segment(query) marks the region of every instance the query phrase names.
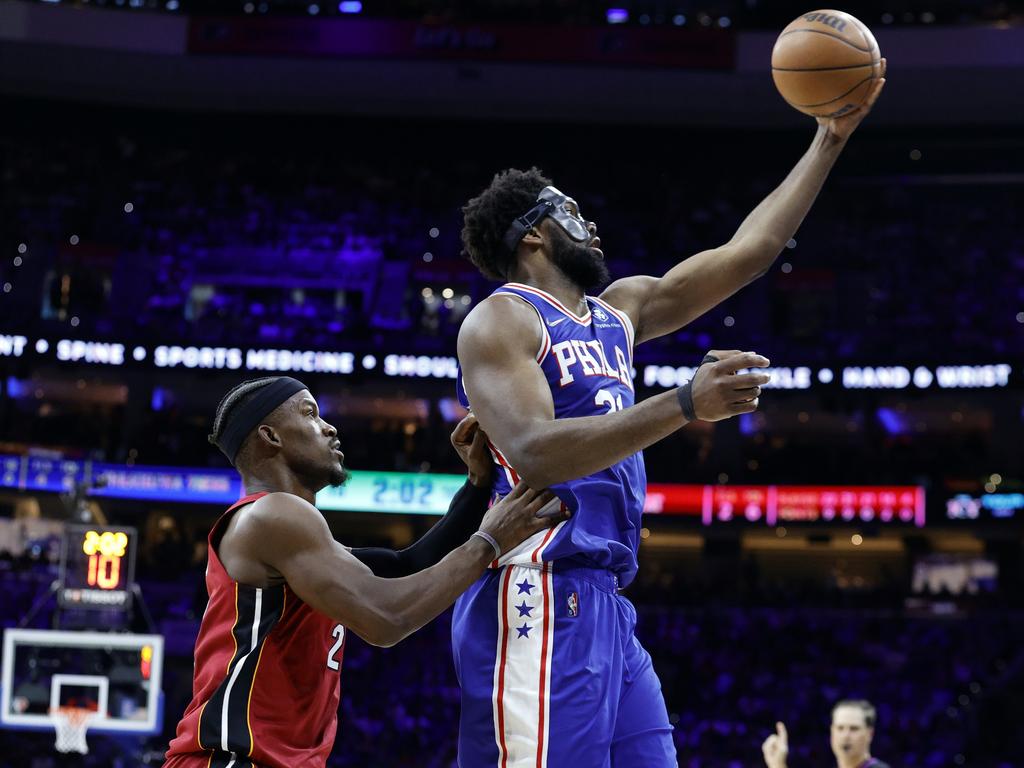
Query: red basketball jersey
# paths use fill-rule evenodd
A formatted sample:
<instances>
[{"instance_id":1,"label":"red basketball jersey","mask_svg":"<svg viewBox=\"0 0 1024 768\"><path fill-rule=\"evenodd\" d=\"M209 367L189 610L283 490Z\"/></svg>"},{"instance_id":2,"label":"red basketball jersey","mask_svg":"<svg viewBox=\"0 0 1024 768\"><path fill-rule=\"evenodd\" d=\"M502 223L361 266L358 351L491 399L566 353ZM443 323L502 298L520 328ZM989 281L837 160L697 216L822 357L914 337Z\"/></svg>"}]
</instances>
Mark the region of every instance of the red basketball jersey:
<instances>
[{"instance_id":1,"label":"red basketball jersey","mask_svg":"<svg viewBox=\"0 0 1024 768\"><path fill-rule=\"evenodd\" d=\"M267 494L260 493L244 497L226 511L211 530L206 583L210 598L196 642L193 698L178 725L176 737L170 742L165 768L200 766L207 768L311 768L324 766L335 739L340 691L340 672L346 634L343 626L308 606L286 585L258 589L238 583L229 576L218 557L217 547L226 525L237 509Z\"/></svg>"}]
</instances>

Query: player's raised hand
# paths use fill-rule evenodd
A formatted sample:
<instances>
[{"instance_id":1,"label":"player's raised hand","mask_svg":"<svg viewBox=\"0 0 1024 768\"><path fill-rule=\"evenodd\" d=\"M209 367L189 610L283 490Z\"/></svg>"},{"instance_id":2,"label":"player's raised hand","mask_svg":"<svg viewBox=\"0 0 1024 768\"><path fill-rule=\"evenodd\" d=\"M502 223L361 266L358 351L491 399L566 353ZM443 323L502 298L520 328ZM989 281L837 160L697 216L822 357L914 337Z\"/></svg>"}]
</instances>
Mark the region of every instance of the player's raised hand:
<instances>
[{"instance_id":1,"label":"player's raised hand","mask_svg":"<svg viewBox=\"0 0 1024 768\"><path fill-rule=\"evenodd\" d=\"M757 409L762 386L770 381L769 374L753 372L737 373L744 369L768 367L770 363L768 359L754 352L712 350L707 354L718 361L701 364L691 382L694 415L699 419L710 422L719 421L739 414L752 412Z\"/></svg>"},{"instance_id":2,"label":"player's raised hand","mask_svg":"<svg viewBox=\"0 0 1024 768\"><path fill-rule=\"evenodd\" d=\"M879 97L886 83L885 76L887 69L886 59L882 57L880 65L880 76L873 84L871 92L860 107L839 117L833 118L817 118L817 122L832 137L839 140L846 140L866 117Z\"/></svg>"},{"instance_id":3,"label":"player's raised hand","mask_svg":"<svg viewBox=\"0 0 1024 768\"><path fill-rule=\"evenodd\" d=\"M787 768L788 750L788 734L784 723L776 722L776 733L767 737L762 746L763 757L767 768Z\"/></svg>"},{"instance_id":4,"label":"player's raised hand","mask_svg":"<svg viewBox=\"0 0 1024 768\"><path fill-rule=\"evenodd\" d=\"M480 531L487 533L497 541L503 553L507 552L540 530L553 526L571 516L568 511L562 511L560 501L549 491L536 491L530 488L523 482L519 482L512 491L488 510L481 522Z\"/></svg>"},{"instance_id":5,"label":"player's raised hand","mask_svg":"<svg viewBox=\"0 0 1024 768\"><path fill-rule=\"evenodd\" d=\"M451 442L462 461L467 465L469 479L472 484L481 487L490 484L493 470L493 464L487 444L487 435L480 427L475 415L469 412L457 425L451 435Z\"/></svg>"}]
</instances>

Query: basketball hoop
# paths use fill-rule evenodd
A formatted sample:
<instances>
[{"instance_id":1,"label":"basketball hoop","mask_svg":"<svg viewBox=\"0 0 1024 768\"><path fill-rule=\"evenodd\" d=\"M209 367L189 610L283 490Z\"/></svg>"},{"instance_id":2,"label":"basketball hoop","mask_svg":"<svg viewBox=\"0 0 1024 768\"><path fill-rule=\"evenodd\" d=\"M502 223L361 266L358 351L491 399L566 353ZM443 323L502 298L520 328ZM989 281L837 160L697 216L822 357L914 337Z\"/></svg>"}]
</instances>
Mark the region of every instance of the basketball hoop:
<instances>
[{"instance_id":1,"label":"basketball hoop","mask_svg":"<svg viewBox=\"0 0 1024 768\"><path fill-rule=\"evenodd\" d=\"M57 751L62 753L77 752L86 755L89 751L86 739L87 730L89 721L98 713L94 710L81 707L64 706L51 710L55 726L56 736L55 747Z\"/></svg>"}]
</instances>

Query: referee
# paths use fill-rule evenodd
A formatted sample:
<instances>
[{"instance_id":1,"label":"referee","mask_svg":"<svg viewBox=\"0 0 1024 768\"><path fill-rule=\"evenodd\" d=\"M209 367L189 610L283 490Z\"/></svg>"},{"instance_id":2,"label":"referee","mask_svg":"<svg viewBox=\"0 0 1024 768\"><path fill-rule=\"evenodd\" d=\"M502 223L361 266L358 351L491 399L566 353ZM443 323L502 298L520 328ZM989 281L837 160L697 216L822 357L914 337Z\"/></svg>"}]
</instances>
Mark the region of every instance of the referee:
<instances>
[{"instance_id":1,"label":"referee","mask_svg":"<svg viewBox=\"0 0 1024 768\"><path fill-rule=\"evenodd\" d=\"M871 756L870 751L877 714L875 708L868 700L841 700L833 707L830 742L838 768L891 768L887 764ZM761 747L767 768L787 768L788 748L788 734L784 723L776 722L776 733L768 736Z\"/></svg>"}]
</instances>

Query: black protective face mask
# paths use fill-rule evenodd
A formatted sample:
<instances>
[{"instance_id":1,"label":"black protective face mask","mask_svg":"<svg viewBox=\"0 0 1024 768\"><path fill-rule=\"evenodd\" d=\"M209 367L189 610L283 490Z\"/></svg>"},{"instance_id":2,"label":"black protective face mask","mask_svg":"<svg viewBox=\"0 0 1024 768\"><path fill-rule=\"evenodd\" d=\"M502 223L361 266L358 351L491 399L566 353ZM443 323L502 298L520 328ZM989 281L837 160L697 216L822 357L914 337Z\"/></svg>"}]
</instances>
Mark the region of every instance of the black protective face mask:
<instances>
[{"instance_id":1,"label":"black protective face mask","mask_svg":"<svg viewBox=\"0 0 1024 768\"><path fill-rule=\"evenodd\" d=\"M580 243L589 241L591 237L585 221L579 213L573 213L571 206L577 206L576 201L566 195L552 185L544 188L538 196L536 205L511 224L504 237L504 244L509 253L514 254L522 237L542 219L548 217L555 221L571 240Z\"/></svg>"}]
</instances>

